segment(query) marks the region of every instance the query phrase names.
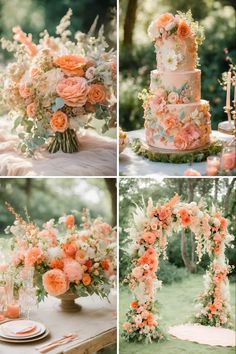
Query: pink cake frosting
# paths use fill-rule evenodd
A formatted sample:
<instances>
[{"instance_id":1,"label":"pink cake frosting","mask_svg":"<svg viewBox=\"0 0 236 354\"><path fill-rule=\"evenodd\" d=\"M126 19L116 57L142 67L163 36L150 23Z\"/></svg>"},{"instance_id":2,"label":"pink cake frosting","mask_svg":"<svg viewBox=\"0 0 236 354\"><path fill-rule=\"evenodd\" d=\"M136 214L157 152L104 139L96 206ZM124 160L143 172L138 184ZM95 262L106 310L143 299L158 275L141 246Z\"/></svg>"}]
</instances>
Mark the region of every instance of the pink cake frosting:
<instances>
[{"instance_id":1,"label":"pink cake frosting","mask_svg":"<svg viewBox=\"0 0 236 354\"><path fill-rule=\"evenodd\" d=\"M201 71L196 69L197 59L197 48L203 38L198 34L202 31L198 28L198 24L193 22L190 12L186 14L179 13L175 16L169 13L164 14L155 19L151 24L148 31L150 36L154 42L156 50L157 64L157 70L152 70L151 75L150 89L144 98L144 111L146 138L147 143L152 146L159 148L171 150L191 150L199 148L209 143L209 139L211 130L210 121L209 105L207 101L201 99Z\"/></svg>"}]
</instances>

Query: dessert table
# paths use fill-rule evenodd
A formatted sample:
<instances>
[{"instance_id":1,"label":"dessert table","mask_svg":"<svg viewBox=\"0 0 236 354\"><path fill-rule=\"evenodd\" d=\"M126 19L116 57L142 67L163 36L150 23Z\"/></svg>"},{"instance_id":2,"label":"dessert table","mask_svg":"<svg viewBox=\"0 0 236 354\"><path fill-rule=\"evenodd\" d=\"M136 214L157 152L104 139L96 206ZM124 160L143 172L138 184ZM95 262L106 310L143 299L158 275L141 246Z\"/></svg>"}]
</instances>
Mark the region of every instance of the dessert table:
<instances>
[{"instance_id":1,"label":"dessert table","mask_svg":"<svg viewBox=\"0 0 236 354\"><path fill-rule=\"evenodd\" d=\"M112 290L109 297L110 303L106 300L102 300L96 295L84 298L80 298L76 300L82 307L82 311L74 313L63 312L58 309L59 300L50 296L38 306L40 307L31 313L30 319L41 322L47 327L50 332L49 336L44 339L32 343L18 344L10 344L0 341L0 354L30 354L39 353L36 349L36 347L50 342L61 337L66 334L75 332L78 333L78 338L64 345L59 346L48 353L53 354L84 354L82 353L91 354L105 347L116 343L116 295L114 290Z\"/></svg>"},{"instance_id":2,"label":"dessert table","mask_svg":"<svg viewBox=\"0 0 236 354\"><path fill-rule=\"evenodd\" d=\"M16 149L19 142L18 137L11 132L12 121L5 116L0 117L0 176L116 176L117 152L116 140L108 137L101 136L93 131L89 130L79 136L80 150L78 153L68 154L61 152L51 154L43 148L39 149L33 158L26 157Z\"/></svg>"},{"instance_id":3,"label":"dessert table","mask_svg":"<svg viewBox=\"0 0 236 354\"><path fill-rule=\"evenodd\" d=\"M175 164L171 163L155 162L151 161L146 158L139 156L134 152L129 145L120 155L119 170L120 175L129 176L150 176L148 177L157 176L183 176L186 169L189 168L189 164L185 163ZM139 130L131 131L128 134L130 140L138 138L144 141L145 139L145 132L143 128ZM230 141L232 138L232 136L216 131L213 131L211 136L214 138L219 139L223 141ZM205 174L206 162L194 162L191 166L192 168L197 170L203 175Z\"/></svg>"}]
</instances>

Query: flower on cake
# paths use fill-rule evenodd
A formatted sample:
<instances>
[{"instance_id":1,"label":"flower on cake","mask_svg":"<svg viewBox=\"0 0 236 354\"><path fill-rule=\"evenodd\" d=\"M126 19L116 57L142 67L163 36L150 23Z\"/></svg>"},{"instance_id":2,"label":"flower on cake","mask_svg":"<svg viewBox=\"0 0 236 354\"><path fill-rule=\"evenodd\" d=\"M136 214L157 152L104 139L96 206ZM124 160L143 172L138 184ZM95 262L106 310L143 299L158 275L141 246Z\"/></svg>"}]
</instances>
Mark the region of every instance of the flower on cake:
<instances>
[{"instance_id":1,"label":"flower on cake","mask_svg":"<svg viewBox=\"0 0 236 354\"><path fill-rule=\"evenodd\" d=\"M165 48L162 48L162 62L166 70L174 71L178 68L177 67L179 61L177 53L175 52L176 51L167 47L163 47Z\"/></svg>"},{"instance_id":2,"label":"flower on cake","mask_svg":"<svg viewBox=\"0 0 236 354\"><path fill-rule=\"evenodd\" d=\"M179 99L179 94L177 92L173 92L173 91L169 93L168 96L168 101L170 104L174 104L178 103Z\"/></svg>"}]
</instances>

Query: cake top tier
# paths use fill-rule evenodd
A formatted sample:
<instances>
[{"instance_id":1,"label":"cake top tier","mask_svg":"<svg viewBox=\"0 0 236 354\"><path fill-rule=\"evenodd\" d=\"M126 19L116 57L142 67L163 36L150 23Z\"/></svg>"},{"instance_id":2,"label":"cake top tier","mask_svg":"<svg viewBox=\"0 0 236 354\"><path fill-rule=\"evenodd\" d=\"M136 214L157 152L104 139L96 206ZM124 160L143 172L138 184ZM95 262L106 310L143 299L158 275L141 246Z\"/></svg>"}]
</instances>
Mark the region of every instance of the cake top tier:
<instances>
[{"instance_id":1,"label":"cake top tier","mask_svg":"<svg viewBox=\"0 0 236 354\"><path fill-rule=\"evenodd\" d=\"M150 25L148 29L148 33L155 45L157 56L157 65L159 70L164 71L181 71L192 70L196 67L198 58L197 55L198 45L200 45L204 39L203 28L195 21L193 21L191 10L186 13L178 12L175 16L170 13L163 14L156 18Z\"/></svg>"}]
</instances>

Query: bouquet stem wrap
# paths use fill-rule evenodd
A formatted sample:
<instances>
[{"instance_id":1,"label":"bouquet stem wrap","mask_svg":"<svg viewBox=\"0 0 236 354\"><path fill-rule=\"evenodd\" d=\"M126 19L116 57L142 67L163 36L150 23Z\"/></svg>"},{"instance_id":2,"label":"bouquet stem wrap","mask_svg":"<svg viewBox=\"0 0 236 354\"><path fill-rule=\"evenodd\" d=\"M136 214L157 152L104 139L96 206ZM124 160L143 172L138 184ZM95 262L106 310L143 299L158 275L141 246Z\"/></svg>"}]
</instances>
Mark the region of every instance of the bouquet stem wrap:
<instances>
[{"instance_id":1,"label":"bouquet stem wrap","mask_svg":"<svg viewBox=\"0 0 236 354\"><path fill-rule=\"evenodd\" d=\"M68 128L65 132L56 132L55 136L51 138L50 143L48 147L48 151L51 153L55 153L61 150L65 153L74 153L79 151L79 146L78 139L76 133L73 129Z\"/></svg>"}]
</instances>

